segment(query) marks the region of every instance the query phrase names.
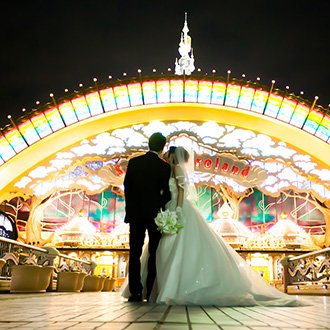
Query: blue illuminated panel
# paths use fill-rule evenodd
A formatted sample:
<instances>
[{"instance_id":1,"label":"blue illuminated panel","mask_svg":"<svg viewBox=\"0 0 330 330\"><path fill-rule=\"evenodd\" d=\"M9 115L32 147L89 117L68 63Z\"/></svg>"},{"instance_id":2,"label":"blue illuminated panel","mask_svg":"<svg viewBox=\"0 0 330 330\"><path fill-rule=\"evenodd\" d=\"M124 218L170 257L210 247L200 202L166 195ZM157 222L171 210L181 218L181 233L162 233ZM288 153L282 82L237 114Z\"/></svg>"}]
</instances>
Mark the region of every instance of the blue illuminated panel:
<instances>
[{"instance_id":1,"label":"blue illuminated panel","mask_svg":"<svg viewBox=\"0 0 330 330\"><path fill-rule=\"evenodd\" d=\"M9 131L4 134L6 138L10 144L17 153L28 147L27 143L24 140L22 136L19 131L15 128Z\"/></svg>"},{"instance_id":2,"label":"blue illuminated panel","mask_svg":"<svg viewBox=\"0 0 330 330\"><path fill-rule=\"evenodd\" d=\"M254 88L246 87L242 87L241 90L239 99L238 104L238 108L249 110L250 110L253 99L254 93L255 93L255 89Z\"/></svg>"},{"instance_id":3,"label":"blue illuminated panel","mask_svg":"<svg viewBox=\"0 0 330 330\"><path fill-rule=\"evenodd\" d=\"M191 102L196 103L197 101L198 83L198 81L196 80L186 80L185 83L185 102Z\"/></svg>"},{"instance_id":4,"label":"blue illuminated panel","mask_svg":"<svg viewBox=\"0 0 330 330\"><path fill-rule=\"evenodd\" d=\"M212 83L213 82L207 81L199 81L198 90L198 102L201 103L210 103L211 101Z\"/></svg>"},{"instance_id":5,"label":"blue illuminated panel","mask_svg":"<svg viewBox=\"0 0 330 330\"><path fill-rule=\"evenodd\" d=\"M181 80L171 80L170 83L170 92L171 102L183 102L183 81Z\"/></svg>"},{"instance_id":6,"label":"blue illuminated panel","mask_svg":"<svg viewBox=\"0 0 330 330\"><path fill-rule=\"evenodd\" d=\"M277 116L283 100L283 97L278 95L272 94L269 97L266 108L264 114L271 117L276 118Z\"/></svg>"},{"instance_id":7,"label":"blue illuminated panel","mask_svg":"<svg viewBox=\"0 0 330 330\"><path fill-rule=\"evenodd\" d=\"M28 119L27 121L19 125L18 128L20 132L24 137L28 144L30 145L34 143L39 140L40 140L40 138L31 122Z\"/></svg>"},{"instance_id":8,"label":"blue illuminated panel","mask_svg":"<svg viewBox=\"0 0 330 330\"><path fill-rule=\"evenodd\" d=\"M125 85L120 86L114 87L114 94L118 109L125 108L129 107L130 105L128 94L127 86Z\"/></svg>"},{"instance_id":9,"label":"blue illuminated panel","mask_svg":"<svg viewBox=\"0 0 330 330\"><path fill-rule=\"evenodd\" d=\"M214 82L213 84L211 100L211 104L219 105L223 105L224 99L225 98L226 84L221 82Z\"/></svg>"},{"instance_id":10,"label":"blue illuminated panel","mask_svg":"<svg viewBox=\"0 0 330 330\"><path fill-rule=\"evenodd\" d=\"M282 103L281 107L278 114L277 119L281 120L288 123L290 120L295 108L297 104L297 102L285 98Z\"/></svg>"},{"instance_id":11,"label":"blue illuminated panel","mask_svg":"<svg viewBox=\"0 0 330 330\"><path fill-rule=\"evenodd\" d=\"M309 113L310 108L306 106L299 104L298 104L291 118L290 123L292 125L301 128L303 125Z\"/></svg>"},{"instance_id":12,"label":"blue illuminated panel","mask_svg":"<svg viewBox=\"0 0 330 330\"><path fill-rule=\"evenodd\" d=\"M95 92L86 95L86 100L88 104L89 109L92 116L94 116L103 113L103 110L99 94L97 93L99 92Z\"/></svg>"},{"instance_id":13,"label":"blue illuminated panel","mask_svg":"<svg viewBox=\"0 0 330 330\"><path fill-rule=\"evenodd\" d=\"M47 119L49 124L54 132L64 127L66 127L65 126L59 112L57 108L51 108L51 109L44 111L44 114Z\"/></svg>"},{"instance_id":14,"label":"blue illuminated panel","mask_svg":"<svg viewBox=\"0 0 330 330\"><path fill-rule=\"evenodd\" d=\"M6 137L0 136L0 155L3 160L6 161L13 157L16 154L13 148L12 147L5 138Z\"/></svg>"},{"instance_id":15,"label":"blue illuminated panel","mask_svg":"<svg viewBox=\"0 0 330 330\"><path fill-rule=\"evenodd\" d=\"M76 114L79 120L82 120L90 117L91 115L87 104L84 96L77 98L72 100L72 104L74 108Z\"/></svg>"},{"instance_id":16,"label":"blue illuminated panel","mask_svg":"<svg viewBox=\"0 0 330 330\"><path fill-rule=\"evenodd\" d=\"M322 120L315 134L315 136L316 136L325 141L330 141L330 117L326 115L325 115Z\"/></svg>"},{"instance_id":17,"label":"blue illuminated panel","mask_svg":"<svg viewBox=\"0 0 330 330\"><path fill-rule=\"evenodd\" d=\"M307 118L303 127L303 131L304 130L311 134L314 134L318 128L324 116L323 114L317 111L314 110L309 113L308 118Z\"/></svg>"},{"instance_id":18,"label":"blue illuminated panel","mask_svg":"<svg viewBox=\"0 0 330 330\"><path fill-rule=\"evenodd\" d=\"M157 81L156 84L157 97L158 103L166 103L170 102L170 85L168 80L160 80L162 81Z\"/></svg>"},{"instance_id":19,"label":"blue illuminated panel","mask_svg":"<svg viewBox=\"0 0 330 330\"><path fill-rule=\"evenodd\" d=\"M129 84L128 87L127 85L129 94L130 102L131 106L135 106L142 105L143 103L141 87L141 85L140 83L136 83L134 84Z\"/></svg>"},{"instance_id":20,"label":"blue illuminated panel","mask_svg":"<svg viewBox=\"0 0 330 330\"><path fill-rule=\"evenodd\" d=\"M251 108L252 111L259 113L263 113L268 97L269 93L265 91L257 90L256 89L253 100Z\"/></svg>"},{"instance_id":21,"label":"blue illuminated panel","mask_svg":"<svg viewBox=\"0 0 330 330\"><path fill-rule=\"evenodd\" d=\"M59 105L58 108L64 121L66 125L67 126L68 126L78 121L78 120L71 102L66 102Z\"/></svg>"},{"instance_id":22,"label":"blue illuminated panel","mask_svg":"<svg viewBox=\"0 0 330 330\"><path fill-rule=\"evenodd\" d=\"M148 81L142 83L142 87L144 99L144 103L147 104L154 104L157 102L156 95L156 85L154 81Z\"/></svg>"},{"instance_id":23,"label":"blue illuminated panel","mask_svg":"<svg viewBox=\"0 0 330 330\"><path fill-rule=\"evenodd\" d=\"M241 86L238 85L228 84L227 89L225 103L226 106L237 107L239 95L240 95Z\"/></svg>"},{"instance_id":24,"label":"blue illuminated panel","mask_svg":"<svg viewBox=\"0 0 330 330\"><path fill-rule=\"evenodd\" d=\"M104 109L107 112L112 111L117 109L117 107L113 91L112 87L107 89L101 90L100 93L101 98Z\"/></svg>"},{"instance_id":25,"label":"blue illuminated panel","mask_svg":"<svg viewBox=\"0 0 330 330\"><path fill-rule=\"evenodd\" d=\"M40 114L34 116L30 119L39 135L42 138L52 133L51 127L50 126L48 122L46 117L45 117L44 113L40 113Z\"/></svg>"}]
</instances>

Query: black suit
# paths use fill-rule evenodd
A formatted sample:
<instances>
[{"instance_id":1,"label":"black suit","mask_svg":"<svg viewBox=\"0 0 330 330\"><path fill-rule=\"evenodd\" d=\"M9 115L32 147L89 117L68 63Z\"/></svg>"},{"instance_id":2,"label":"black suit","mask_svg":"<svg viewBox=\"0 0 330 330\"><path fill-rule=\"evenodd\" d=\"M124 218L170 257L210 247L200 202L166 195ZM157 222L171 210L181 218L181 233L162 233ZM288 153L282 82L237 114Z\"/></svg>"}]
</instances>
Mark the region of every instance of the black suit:
<instances>
[{"instance_id":1,"label":"black suit","mask_svg":"<svg viewBox=\"0 0 330 330\"><path fill-rule=\"evenodd\" d=\"M169 201L171 197L169 189L170 165L162 160L153 152L147 152L146 154L131 159L128 164L124 182L125 202L125 207L126 211L125 222L130 224L130 247L129 270L129 288L132 295L138 295L142 293L142 287L140 275L140 271L141 267L140 260L146 230L148 231L149 241L149 254L148 267L147 290L147 297L150 295L156 274L156 261L155 263L156 252L161 235L155 224L154 219L161 208L164 208L165 204Z\"/></svg>"}]
</instances>

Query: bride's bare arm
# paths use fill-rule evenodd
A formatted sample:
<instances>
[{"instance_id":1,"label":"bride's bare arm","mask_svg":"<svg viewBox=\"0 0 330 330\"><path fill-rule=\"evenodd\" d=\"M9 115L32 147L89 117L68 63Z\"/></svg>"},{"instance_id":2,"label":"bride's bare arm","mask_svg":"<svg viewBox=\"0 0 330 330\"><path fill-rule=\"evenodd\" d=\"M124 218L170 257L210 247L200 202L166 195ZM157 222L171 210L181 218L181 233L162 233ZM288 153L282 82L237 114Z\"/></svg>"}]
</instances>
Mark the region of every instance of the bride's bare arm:
<instances>
[{"instance_id":1,"label":"bride's bare arm","mask_svg":"<svg viewBox=\"0 0 330 330\"><path fill-rule=\"evenodd\" d=\"M182 207L183 203L184 195L184 174L182 170L179 166L175 166L174 171L175 176L178 190L177 205L177 207Z\"/></svg>"}]
</instances>

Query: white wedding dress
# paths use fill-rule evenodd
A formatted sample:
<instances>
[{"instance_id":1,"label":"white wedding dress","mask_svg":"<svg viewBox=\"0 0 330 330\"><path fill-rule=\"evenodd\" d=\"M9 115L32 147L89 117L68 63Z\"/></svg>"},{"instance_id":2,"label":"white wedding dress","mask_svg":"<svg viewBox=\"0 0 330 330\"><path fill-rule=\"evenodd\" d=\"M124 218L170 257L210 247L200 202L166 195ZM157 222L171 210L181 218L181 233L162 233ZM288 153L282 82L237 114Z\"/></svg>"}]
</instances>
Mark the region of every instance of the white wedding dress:
<instances>
[{"instance_id":1,"label":"white wedding dress","mask_svg":"<svg viewBox=\"0 0 330 330\"><path fill-rule=\"evenodd\" d=\"M151 302L182 305L206 305L229 306L252 306L256 305L271 306L294 306L305 305L305 303L298 301L295 297L284 294L271 286L246 263L243 258L209 227L199 211L189 200L185 198L182 208L182 217L181 221L183 226L176 235L165 235L161 238L157 252L156 262L157 268L157 277L153 293L150 298ZM167 205L168 209L175 211L178 191L175 178L171 178L169 183L172 196L171 200ZM146 268L147 250L145 248L142 258L141 274L142 282L145 282L147 267ZM128 298L129 294L127 286L122 295Z\"/></svg>"}]
</instances>

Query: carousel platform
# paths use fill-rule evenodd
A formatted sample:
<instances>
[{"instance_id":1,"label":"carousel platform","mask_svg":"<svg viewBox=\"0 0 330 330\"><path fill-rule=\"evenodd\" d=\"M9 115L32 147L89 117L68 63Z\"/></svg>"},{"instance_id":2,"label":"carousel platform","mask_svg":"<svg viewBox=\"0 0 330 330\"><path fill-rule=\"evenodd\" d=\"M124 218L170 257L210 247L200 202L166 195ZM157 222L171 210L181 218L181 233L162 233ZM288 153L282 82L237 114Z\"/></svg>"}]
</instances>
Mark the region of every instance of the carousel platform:
<instances>
[{"instance_id":1,"label":"carousel platform","mask_svg":"<svg viewBox=\"0 0 330 330\"><path fill-rule=\"evenodd\" d=\"M247 330L330 329L330 315L329 311L330 301L330 296L310 296L298 297L311 302L311 306L299 307L278 307L274 308L266 307L235 307L231 308L195 306L171 306L142 303L128 303L116 292L61 293L55 292L40 294L0 294L0 328L7 329L109 329L117 330L122 329L166 329L177 330L190 329L209 330L213 329L234 330Z\"/></svg>"}]
</instances>

